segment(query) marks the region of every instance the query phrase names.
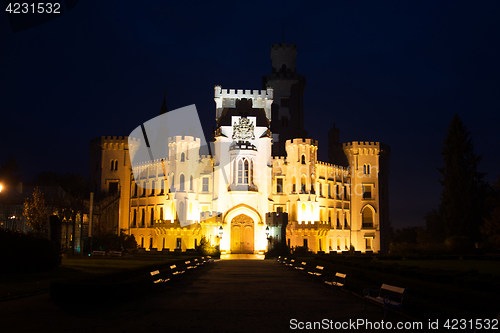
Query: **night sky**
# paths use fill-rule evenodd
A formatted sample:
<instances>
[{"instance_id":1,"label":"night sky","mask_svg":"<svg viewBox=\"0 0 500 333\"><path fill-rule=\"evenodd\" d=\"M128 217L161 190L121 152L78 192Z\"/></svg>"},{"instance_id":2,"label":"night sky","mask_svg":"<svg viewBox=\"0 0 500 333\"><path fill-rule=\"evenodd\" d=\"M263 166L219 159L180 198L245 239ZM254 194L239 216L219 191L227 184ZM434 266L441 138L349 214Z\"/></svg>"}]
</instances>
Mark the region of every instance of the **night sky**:
<instances>
[{"instance_id":1,"label":"night sky","mask_svg":"<svg viewBox=\"0 0 500 333\"><path fill-rule=\"evenodd\" d=\"M379 141L391 146L390 194L390 213L393 226L424 225L423 216L438 204L441 189L436 168L442 166L441 147L447 125L456 112L473 135L476 153L484 155L479 171L488 172L487 181L495 180L500 173L500 144L498 138L500 93L500 1L428 1L335 1L322 3L285 1L274 5L264 1L245 3L234 1L80 1L77 5L59 18L27 30L13 33L6 12L0 12L0 164L13 155L18 162L25 182L43 170L89 175L89 139L103 135L127 135L140 124L158 115L165 90L169 110L195 103L206 132L211 131L215 119L214 85L235 89L262 89L262 76L271 73L270 46L283 41L283 21L285 42L298 45L297 72L308 79L304 98L305 126L312 138L319 140L319 159L327 162L327 133L334 123L341 131L341 141Z\"/></svg>"}]
</instances>

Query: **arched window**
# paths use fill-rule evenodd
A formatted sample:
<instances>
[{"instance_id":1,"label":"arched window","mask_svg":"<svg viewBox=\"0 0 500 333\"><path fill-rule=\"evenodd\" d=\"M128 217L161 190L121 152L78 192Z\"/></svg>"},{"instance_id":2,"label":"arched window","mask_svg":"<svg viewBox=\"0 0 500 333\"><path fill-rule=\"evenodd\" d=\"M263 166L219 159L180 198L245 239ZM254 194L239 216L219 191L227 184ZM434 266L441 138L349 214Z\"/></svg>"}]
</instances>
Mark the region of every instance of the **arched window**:
<instances>
[{"instance_id":1,"label":"arched window","mask_svg":"<svg viewBox=\"0 0 500 333\"><path fill-rule=\"evenodd\" d=\"M302 175L301 180L301 193L306 193L306 176L304 175Z\"/></svg>"},{"instance_id":2,"label":"arched window","mask_svg":"<svg viewBox=\"0 0 500 333\"><path fill-rule=\"evenodd\" d=\"M306 205L307 204L303 203L301 205L301 220L305 221L306 217Z\"/></svg>"},{"instance_id":3,"label":"arched window","mask_svg":"<svg viewBox=\"0 0 500 333\"><path fill-rule=\"evenodd\" d=\"M301 157L301 164L306 164L306 158L304 153Z\"/></svg>"},{"instance_id":4,"label":"arched window","mask_svg":"<svg viewBox=\"0 0 500 333\"><path fill-rule=\"evenodd\" d=\"M171 176L171 182L170 191L173 192L175 191L174 184L174 174L172 171Z\"/></svg>"},{"instance_id":5,"label":"arched window","mask_svg":"<svg viewBox=\"0 0 500 333\"><path fill-rule=\"evenodd\" d=\"M243 182L244 184L248 184L249 182L249 164L248 160L245 159L244 166L244 178Z\"/></svg>"},{"instance_id":6,"label":"arched window","mask_svg":"<svg viewBox=\"0 0 500 333\"><path fill-rule=\"evenodd\" d=\"M150 211L150 224L153 225L154 223L154 208L152 207Z\"/></svg>"},{"instance_id":7,"label":"arched window","mask_svg":"<svg viewBox=\"0 0 500 333\"><path fill-rule=\"evenodd\" d=\"M190 179L190 188L189 186L191 192L192 190L193 192L193 177L191 174Z\"/></svg>"},{"instance_id":8,"label":"arched window","mask_svg":"<svg viewBox=\"0 0 500 333\"><path fill-rule=\"evenodd\" d=\"M110 164L111 162L110 170L114 170L114 160L111 160Z\"/></svg>"},{"instance_id":9,"label":"arched window","mask_svg":"<svg viewBox=\"0 0 500 333\"><path fill-rule=\"evenodd\" d=\"M145 209L142 209L141 221L141 225L144 226L145 224Z\"/></svg>"},{"instance_id":10,"label":"arched window","mask_svg":"<svg viewBox=\"0 0 500 333\"><path fill-rule=\"evenodd\" d=\"M373 212L369 207L365 207L363 210L362 215L362 223L363 228L372 228L373 226Z\"/></svg>"},{"instance_id":11,"label":"arched window","mask_svg":"<svg viewBox=\"0 0 500 333\"><path fill-rule=\"evenodd\" d=\"M370 175L371 171L370 169L370 165L368 164L367 163L366 170L366 174Z\"/></svg>"},{"instance_id":12,"label":"arched window","mask_svg":"<svg viewBox=\"0 0 500 333\"><path fill-rule=\"evenodd\" d=\"M249 183L252 184L254 183L253 174L254 164L252 159L250 163L250 168Z\"/></svg>"},{"instance_id":13,"label":"arched window","mask_svg":"<svg viewBox=\"0 0 500 333\"><path fill-rule=\"evenodd\" d=\"M180 177L180 190L181 192L185 190L184 184L185 178L183 174L181 174Z\"/></svg>"},{"instance_id":14,"label":"arched window","mask_svg":"<svg viewBox=\"0 0 500 333\"><path fill-rule=\"evenodd\" d=\"M363 174L365 174L366 176L367 172L367 168L366 164L364 165L363 166Z\"/></svg>"},{"instance_id":15,"label":"arched window","mask_svg":"<svg viewBox=\"0 0 500 333\"><path fill-rule=\"evenodd\" d=\"M313 176L311 176L311 193L314 194L315 194L315 181Z\"/></svg>"},{"instance_id":16,"label":"arched window","mask_svg":"<svg viewBox=\"0 0 500 333\"><path fill-rule=\"evenodd\" d=\"M292 216L291 217L292 221L297 221L297 217L296 204L294 204L296 203L292 204L292 214L291 214Z\"/></svg>"},{"instance_id":17,"label":"arched window","mask_svg":"<svg viewBox=\"0 0 500 333\"><path fill-rule=\"evenodd\" d=\"M118 160L115 160L115 163L114 170L118 170Z\"/></svg>"},{"instance_id":18,"label":"arched window","mask_svg":"<svg viewBox=\"0 0 500 333\"><path fill-rule=\"evenodd\" d=\"M296 180L295 176L293 176L292 181L292 193L296 193Z\"/></svg>"},{"instance_id":19,"label":"arched window","mask_svg":"<svg viewBox=\"0 0 500 333\"><path fill-rule=\"evenodd\" d=\"M178 216L179 220L181 223L185 222L185 210L184 203L181 201L178 206Z\"/></svg>"},{"instance_id":20,"label":"arched window","mask_svg":"<svg viewBox=\"0 0 500 333\"><path fill-rule=\"evenodd\" d=\"M133 211L133 216L132 225L135 226L136 226L137 220L137 211L135 208Z\"/></svg>"},{"instance_id":21,"label":"arched window","mask_svg":"<svg viewBox=\"0 0 500 333\"><path fill-rule=\"evenodd\" d=\"M181 157L180 161L183 162L185 161L185 153L183 152L181 153Z\"/></svg>"},{"instance_id":22,"label":"arched window","mask_svg":"<svg viewBox=\"0 0 500 333\"><path fill-rule=\"evenodd\" d=\"M238 165L238 184L241 184L243 181L243 164L242 160L239 160Z\"/></svg>"}]
</instances>

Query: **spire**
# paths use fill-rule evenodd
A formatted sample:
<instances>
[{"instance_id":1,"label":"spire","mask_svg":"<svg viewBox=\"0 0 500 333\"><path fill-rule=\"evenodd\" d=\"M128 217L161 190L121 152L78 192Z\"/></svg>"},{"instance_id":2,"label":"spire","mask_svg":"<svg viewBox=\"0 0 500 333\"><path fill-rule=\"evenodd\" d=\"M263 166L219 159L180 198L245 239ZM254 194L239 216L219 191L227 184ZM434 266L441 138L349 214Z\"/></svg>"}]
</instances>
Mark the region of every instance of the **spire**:
<instances>
[{"instance_id":1,"label":"spire","mask_svg":"<svg viewBox=\"0 0 500 333\"><path fill-rule=\"evenodd\" d=\"M160 110L160 115L163 114L167 113L168 111L166 101L166 88L165 91L163 101L163 103Z\"/></svg>"}]
</instances>

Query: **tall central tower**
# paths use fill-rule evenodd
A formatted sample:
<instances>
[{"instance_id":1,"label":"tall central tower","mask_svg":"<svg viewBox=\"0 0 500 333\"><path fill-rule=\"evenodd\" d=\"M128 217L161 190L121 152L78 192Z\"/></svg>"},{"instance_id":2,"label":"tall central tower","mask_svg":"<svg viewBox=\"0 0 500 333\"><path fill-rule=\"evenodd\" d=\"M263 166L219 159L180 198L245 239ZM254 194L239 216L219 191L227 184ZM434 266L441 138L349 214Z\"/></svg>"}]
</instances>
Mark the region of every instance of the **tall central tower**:
<instances>
[{"instance_id":1,"label":"tall central tower","mask_svg":"<svg viewBox=\"0 0 500 333\"><path fill-rule=\"evenodd\" d=\"M306 78L296 73L296 64L297 46L293 44L279 43L271 46L272 73L263 77L263 89L270 87L274 89L274 102L271 110L271 131L273 134L273 141L272 152L273 156L285 156L285 141L297 138L304 138L308 135L304 128L303 94L305 90L306 82Z\"/></svg>"}]
</instances>

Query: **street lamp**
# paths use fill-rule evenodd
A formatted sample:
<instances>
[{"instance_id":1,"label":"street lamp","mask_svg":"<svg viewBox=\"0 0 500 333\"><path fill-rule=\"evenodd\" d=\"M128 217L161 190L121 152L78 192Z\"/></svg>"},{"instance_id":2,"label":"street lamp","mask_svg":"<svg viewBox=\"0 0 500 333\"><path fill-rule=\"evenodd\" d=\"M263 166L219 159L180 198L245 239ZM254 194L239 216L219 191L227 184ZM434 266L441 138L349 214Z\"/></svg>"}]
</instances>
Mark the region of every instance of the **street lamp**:
<instances>
[{"instance_id":1,"label":"street lamp","mask_svg":"<svg viewBox=\"0 0 500 333\"><path fill-rule=\"evenodd\" d=\"M267 238L269 239L270 230L269 226L267 226L265 232Z\"/></svg>"},{"instance_id":2,"label":"street lamp","mask_svg":"<svg viewBox=\"0 0 500 333\"><path fill-rule=\"evenodd\" d=\"M217 236L218 238L222 238L223 233L223 229L221 225L218 230L218 234Z\"/></svg>"}]
</instances>

